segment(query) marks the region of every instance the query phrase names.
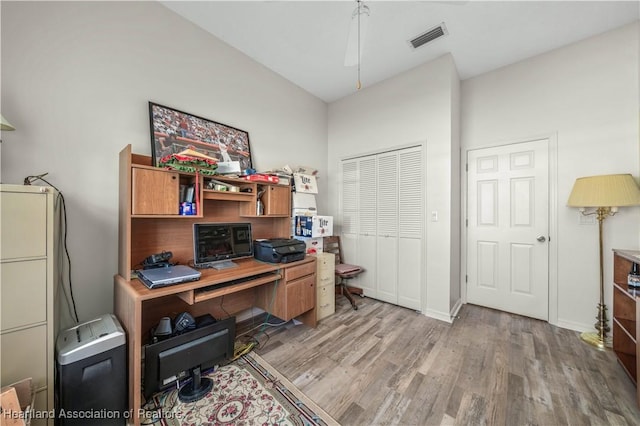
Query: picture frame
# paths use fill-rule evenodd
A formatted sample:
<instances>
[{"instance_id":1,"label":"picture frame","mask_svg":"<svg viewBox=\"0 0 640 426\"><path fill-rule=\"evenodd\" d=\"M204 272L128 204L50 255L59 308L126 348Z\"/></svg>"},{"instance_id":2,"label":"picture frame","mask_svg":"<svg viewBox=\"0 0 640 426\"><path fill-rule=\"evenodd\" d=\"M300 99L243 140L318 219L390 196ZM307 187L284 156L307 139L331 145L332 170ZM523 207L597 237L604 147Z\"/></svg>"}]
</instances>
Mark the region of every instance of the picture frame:
<instances>
[{"instance_id":1,"label":"picture frame","mask_svg":"<svg viewBox=\"0 0 640 426\"><path fill-rule=\"evenodd\" d=\"M161 158L173 154L177 154L188 149L191 149L216 159L220 162L230 164L235 161L239 162L240 175L247 169L253 168L248 132L202 117L149 101L150 132L151 138L152 164L157 167Z\"/></svg>"}]
</instances>

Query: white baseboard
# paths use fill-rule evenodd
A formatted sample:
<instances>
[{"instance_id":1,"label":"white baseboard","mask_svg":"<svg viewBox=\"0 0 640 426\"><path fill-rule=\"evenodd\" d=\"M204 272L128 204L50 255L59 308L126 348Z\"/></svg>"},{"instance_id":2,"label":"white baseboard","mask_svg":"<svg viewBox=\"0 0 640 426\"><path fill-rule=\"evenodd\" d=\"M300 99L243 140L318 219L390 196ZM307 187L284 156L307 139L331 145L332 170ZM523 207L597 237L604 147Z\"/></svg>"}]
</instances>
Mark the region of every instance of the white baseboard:
<instances>
[{"instance_id":1,"label":"white baseboard","mask_svg":"<svg viewBox=\"0 0 640 426\"><path fill-rule=\"evenodd\" d=\"M454 305L450 313L451 322L457 318L459 311L461 308L463 304L462 301L462 299L458 299Z\"/></svg>"},{"instance_id":2,"label":"white baseboard","mask_svg":"<svg viewBox=\"0 0 640 426\"><path fill-rule=\"evenodd\" d=\"M579 332L583 332L594 331L595 329L593 325L584 324L566 320L559 319L555 325L559 327Z\"/></svg>"},{"instance_id":3,"label":"white baseboard","mask_svg":"<svg viewBox=\"0 0 640 426\"><path fill-rule=\"evenodd\" d=\"M424 315L431 318L449 323L453 323L452 318L450 313L442 312L428 309L424 311Z\"/></svg>"},{"instance_id":4,"label":"white baseboard","mask_svg":"<svg viewBox=\"0 0 640 426\"><path fill-rule=\"evenodd\" d=\"M427 309L424 311L424 315L429 317L449 323L453 323L454 319L456 319L458 313L462 306L462 299L458 299L449 313L433 310Z\"/></svg>"}]
</instances>

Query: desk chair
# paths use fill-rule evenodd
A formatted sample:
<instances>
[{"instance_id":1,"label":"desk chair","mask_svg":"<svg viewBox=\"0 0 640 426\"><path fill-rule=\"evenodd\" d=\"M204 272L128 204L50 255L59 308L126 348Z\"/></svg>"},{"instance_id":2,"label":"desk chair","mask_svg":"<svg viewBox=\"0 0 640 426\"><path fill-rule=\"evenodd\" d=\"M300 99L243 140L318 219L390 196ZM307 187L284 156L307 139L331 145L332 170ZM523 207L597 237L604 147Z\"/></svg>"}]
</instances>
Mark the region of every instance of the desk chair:
<instances>
[{"instance_id":1,"label":"desk chair","mask_svg":"<svg viewBox=\"0 0 640 426\"><path fill-rule=\"evenodd\" d=\"M363 295L363 290L359 288L347 286L347 281L354 278L365 271L362 267L355 265L344 263L340 239L339 236L324 237L323 242L323 252L335 254L335 274L339 281L336 281L336 291L345 296L350 302L354 310L358 309L352 294Z\"/></svg>"}]
</instances>

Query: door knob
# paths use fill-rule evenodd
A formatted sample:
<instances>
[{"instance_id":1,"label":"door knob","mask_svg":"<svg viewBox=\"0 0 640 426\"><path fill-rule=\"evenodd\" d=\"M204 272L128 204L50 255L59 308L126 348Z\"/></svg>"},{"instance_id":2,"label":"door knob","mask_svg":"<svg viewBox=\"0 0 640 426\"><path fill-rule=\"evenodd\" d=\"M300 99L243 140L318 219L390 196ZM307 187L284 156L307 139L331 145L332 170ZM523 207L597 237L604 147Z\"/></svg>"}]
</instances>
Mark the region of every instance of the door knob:
<instances>
[{"instance_id":1,"label":"door knob","mask_svg":"<svg viewBox=\"0 0 640 426\"><path fill-rule=\"evenodd\" d=\"M544 242L546 241L546 237L541 235L542 236L538 236L537 239L538 242Z\"/></svg>"}]
</instances>

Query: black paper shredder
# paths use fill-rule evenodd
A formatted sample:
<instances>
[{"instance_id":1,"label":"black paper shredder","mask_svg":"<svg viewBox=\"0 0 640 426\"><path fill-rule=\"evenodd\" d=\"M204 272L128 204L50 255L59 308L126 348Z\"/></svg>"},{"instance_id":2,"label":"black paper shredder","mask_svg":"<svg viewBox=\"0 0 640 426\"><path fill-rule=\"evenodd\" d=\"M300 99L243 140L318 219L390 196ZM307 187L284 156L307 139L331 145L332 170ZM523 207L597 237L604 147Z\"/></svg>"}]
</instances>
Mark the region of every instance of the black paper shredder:
<instances>
[{"instance_id":1,"label":"black paper shredder","mask_svg":"<svg viewBox=\"0 0 640 426\"><path fill-rule=\"evenodd\" d=\"M98 318L75 326L60 333L56 342L56 370L55 405L56 425L125 425L129 416L128 407L126 347L125 333L114 314L105 314Z\"/></svg>"}]
</instances>

